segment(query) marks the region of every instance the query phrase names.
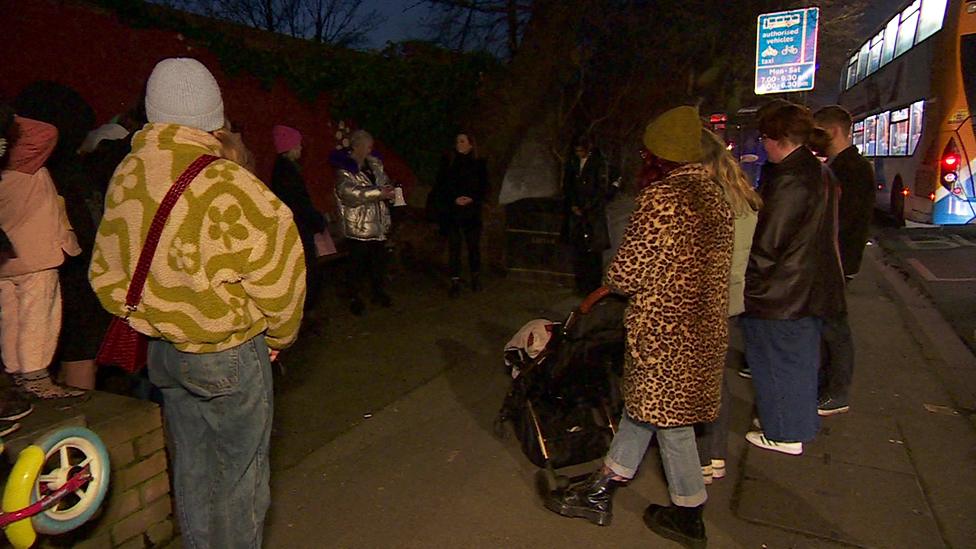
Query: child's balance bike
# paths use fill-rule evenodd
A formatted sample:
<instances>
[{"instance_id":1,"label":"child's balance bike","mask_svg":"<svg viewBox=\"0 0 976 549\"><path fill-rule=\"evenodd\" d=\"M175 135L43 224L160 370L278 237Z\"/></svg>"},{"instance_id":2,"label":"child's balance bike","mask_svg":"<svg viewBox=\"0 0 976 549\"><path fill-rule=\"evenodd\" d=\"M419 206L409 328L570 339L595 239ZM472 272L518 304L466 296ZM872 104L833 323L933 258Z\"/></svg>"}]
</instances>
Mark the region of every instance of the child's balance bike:
<instances>
[{"instance_id":1,"label":"child's balance bike","mask_svg":"<svg viewBox=\"0 0 976 549\"><path fill-rule=\"evenodd\" d=\"M16 549L29 548L35 543L38 533L50 535L63 534L78 527L92 517L104 499L108 487L110 466L106 447L95 433L83 427L67 427L54 431L20 453L7 480L3 493L0 523L9 541ZM4 448L0 440L0 453Z\"/></svg>"}]
</instances>

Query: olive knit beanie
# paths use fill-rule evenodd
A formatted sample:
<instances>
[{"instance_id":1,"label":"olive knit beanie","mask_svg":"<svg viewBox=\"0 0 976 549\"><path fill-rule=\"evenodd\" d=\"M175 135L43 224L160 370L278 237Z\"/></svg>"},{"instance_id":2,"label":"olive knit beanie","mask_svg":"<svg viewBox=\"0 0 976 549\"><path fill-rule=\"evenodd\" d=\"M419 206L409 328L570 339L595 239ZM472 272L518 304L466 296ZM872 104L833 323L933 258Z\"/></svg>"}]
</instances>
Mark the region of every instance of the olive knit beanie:
<instances>
[{"instance_id":1,"label":"olive knit beanie","mask_svg":"<svg viewBox=\"0 0 976 549\"><path fill-rule=\"evenodd\" d=\"M703 155L701 144L702 125L697 108L689 106L680 106L667 111L648 124L644 134L643 141L646 148L654 155L664 160L679 163L701 162Z\"/></svg>"},{"instance_id":2,"label":"olive knit beanie","mask_svg":"<svg viewBox=\"0 0 976 549\"><path fill-rule=\"evenodd\" d=\"M152 123L166 123L187 126L210 132L222 128L225 123L221 93L216 80L207 68L197 60L190 58L169 58L161 61L156 65L147 83L145 106L148 121Z\"/></svg>"}]
</instances>

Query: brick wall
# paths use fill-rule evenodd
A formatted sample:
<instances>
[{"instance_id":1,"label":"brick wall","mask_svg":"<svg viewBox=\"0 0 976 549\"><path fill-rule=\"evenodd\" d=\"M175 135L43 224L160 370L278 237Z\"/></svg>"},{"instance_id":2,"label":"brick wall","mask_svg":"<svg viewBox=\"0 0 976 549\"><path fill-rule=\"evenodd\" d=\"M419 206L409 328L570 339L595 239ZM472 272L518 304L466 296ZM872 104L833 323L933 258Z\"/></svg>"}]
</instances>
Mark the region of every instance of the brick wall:
<instances>
[{"instance_id":1,"label":"brick wall","mask_svg":"<svg viewBox=\"0 0 976 549\"><path fill-rule=\"evenodd\" d=\"M108 448L111 465L109 491L99 511L91 521L76 530L48 540L57 546L70 546L85 549L116 547L131 549L162 546L172 541L176 533L164 436L159 407L153 403L94 391L86 402L69 407L58 401L36 403L34 412L21 422L23 427L14 438L8 439L6 459L13 461L21 449L51 430L68 425L83 425L97 433Z\"/></svg>"},{"instance_id":2,"label":"brick wall","mask_svg":"<svg viewBox=\"0 0 976 549\"><path fill-rule=\"evenodd\" d=\"M159 546L173 538L174 528L165 443L159 408L147 402L125 417L110 419L98 425L89 426L101 436L108 449L112 466L112 476L109 495L100 517L94 523L90 538L78 544L77 548L121 547L127 549Z\"/></svg>"}]
</instances>

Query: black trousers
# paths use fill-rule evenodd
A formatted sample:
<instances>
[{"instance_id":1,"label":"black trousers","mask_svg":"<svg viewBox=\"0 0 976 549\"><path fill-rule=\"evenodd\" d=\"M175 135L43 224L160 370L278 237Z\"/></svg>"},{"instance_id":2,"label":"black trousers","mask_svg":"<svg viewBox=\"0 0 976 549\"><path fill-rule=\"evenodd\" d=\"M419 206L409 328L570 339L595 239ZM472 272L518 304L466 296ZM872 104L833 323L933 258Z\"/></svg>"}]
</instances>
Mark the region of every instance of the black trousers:
<instances>
[{"instance_id":1,"label":"black trousers","mask_svg":"<svg viewBox=\"0 0 976 549\"><path fill-rule=\"evenodd\" d=\"M583 294L588 294L602 286L603 266L602 259L603 255L602 251L588 251L576 250L574 256L574 266L576 286L577 291Z\"/></svg>"},{"instance_id":2,"label":"black trousers","mask_svg":"<svg viewBox=\"0 0 976 549\"><path fill-rule=\"evenodd\" d=\"M467 225L459 224L453 224L445 227L449 246L449 269L451 278L459 278L461 274L461 253L462 239L466 246L468 255L470 273L476 274L480 272L481 261L480 250L481 226L474 224Z\"/></svg>"},{"instance_id":3,"label":"black trousers","mask_svg":"<svg viewBox=\"0 0 976 549\"><path fill-rule=\"evenodd\" d=\"M316 307L318 303L318 298L321 286L321 274L315 247L314 242L311 238L307 239L303 237L302 241L305 258L306 274L306 297L304 307L304 311L306 315Z\"/></svg>"},{"instance_id":4,"label":"black trousers","mask_svg":"<svg viewBox=\"0 0 976 549\"><path fill-rule=\"evenodd\" d=\"M350 294L350 298L358 298L360 294L362 283L367 280L371 286L372 297L377 297L385 294L387 251L384 241L347 239L350 256L350 260L347 272L347 284Z\"/></svg>"},{"instance_id":5,"label":"black trousers","mask_svg":"<svg viewBox=\"0 0 976 549\"><path fill-rule=\"evenodd\" d=\"M819 394L821 398L828 396L840 399L848 398L853 376L855 353L853 339L847 314L844 313L835 317L824 319L822 338L823 343L822 348L821 368L819 374Z\"/></svg>"}]
</instances>

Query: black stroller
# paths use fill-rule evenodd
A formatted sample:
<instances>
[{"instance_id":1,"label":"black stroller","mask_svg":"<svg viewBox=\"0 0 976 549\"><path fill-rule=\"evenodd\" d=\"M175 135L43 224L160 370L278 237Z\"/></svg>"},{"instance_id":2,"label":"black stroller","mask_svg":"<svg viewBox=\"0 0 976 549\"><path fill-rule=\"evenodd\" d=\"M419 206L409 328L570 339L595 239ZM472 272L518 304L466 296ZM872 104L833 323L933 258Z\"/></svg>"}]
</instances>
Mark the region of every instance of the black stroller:
<instances>
[{"instance_id":1,"label":"black stroller","mask_svg":"<svg viewBox=\"0 0 976 549\"><path fill-rule=\"evenodd\" d=\"M500 411L496 425L502 435L505 422L510 422L523 451L531 462L542 469L537 478L540 492L546 493L558 487L567 485L570 479L556 474L556 469L591 461L604 455L615 432L622 406L617 385L622 369L624 342L623 313L626 302L625 298L610 293L607 288L601 288L590 294L562 323L552 322L551 336L544 348L532 358L526 349L518 348L505 350L505 366L514 379Z\"/></svg>"}]
</instances>

